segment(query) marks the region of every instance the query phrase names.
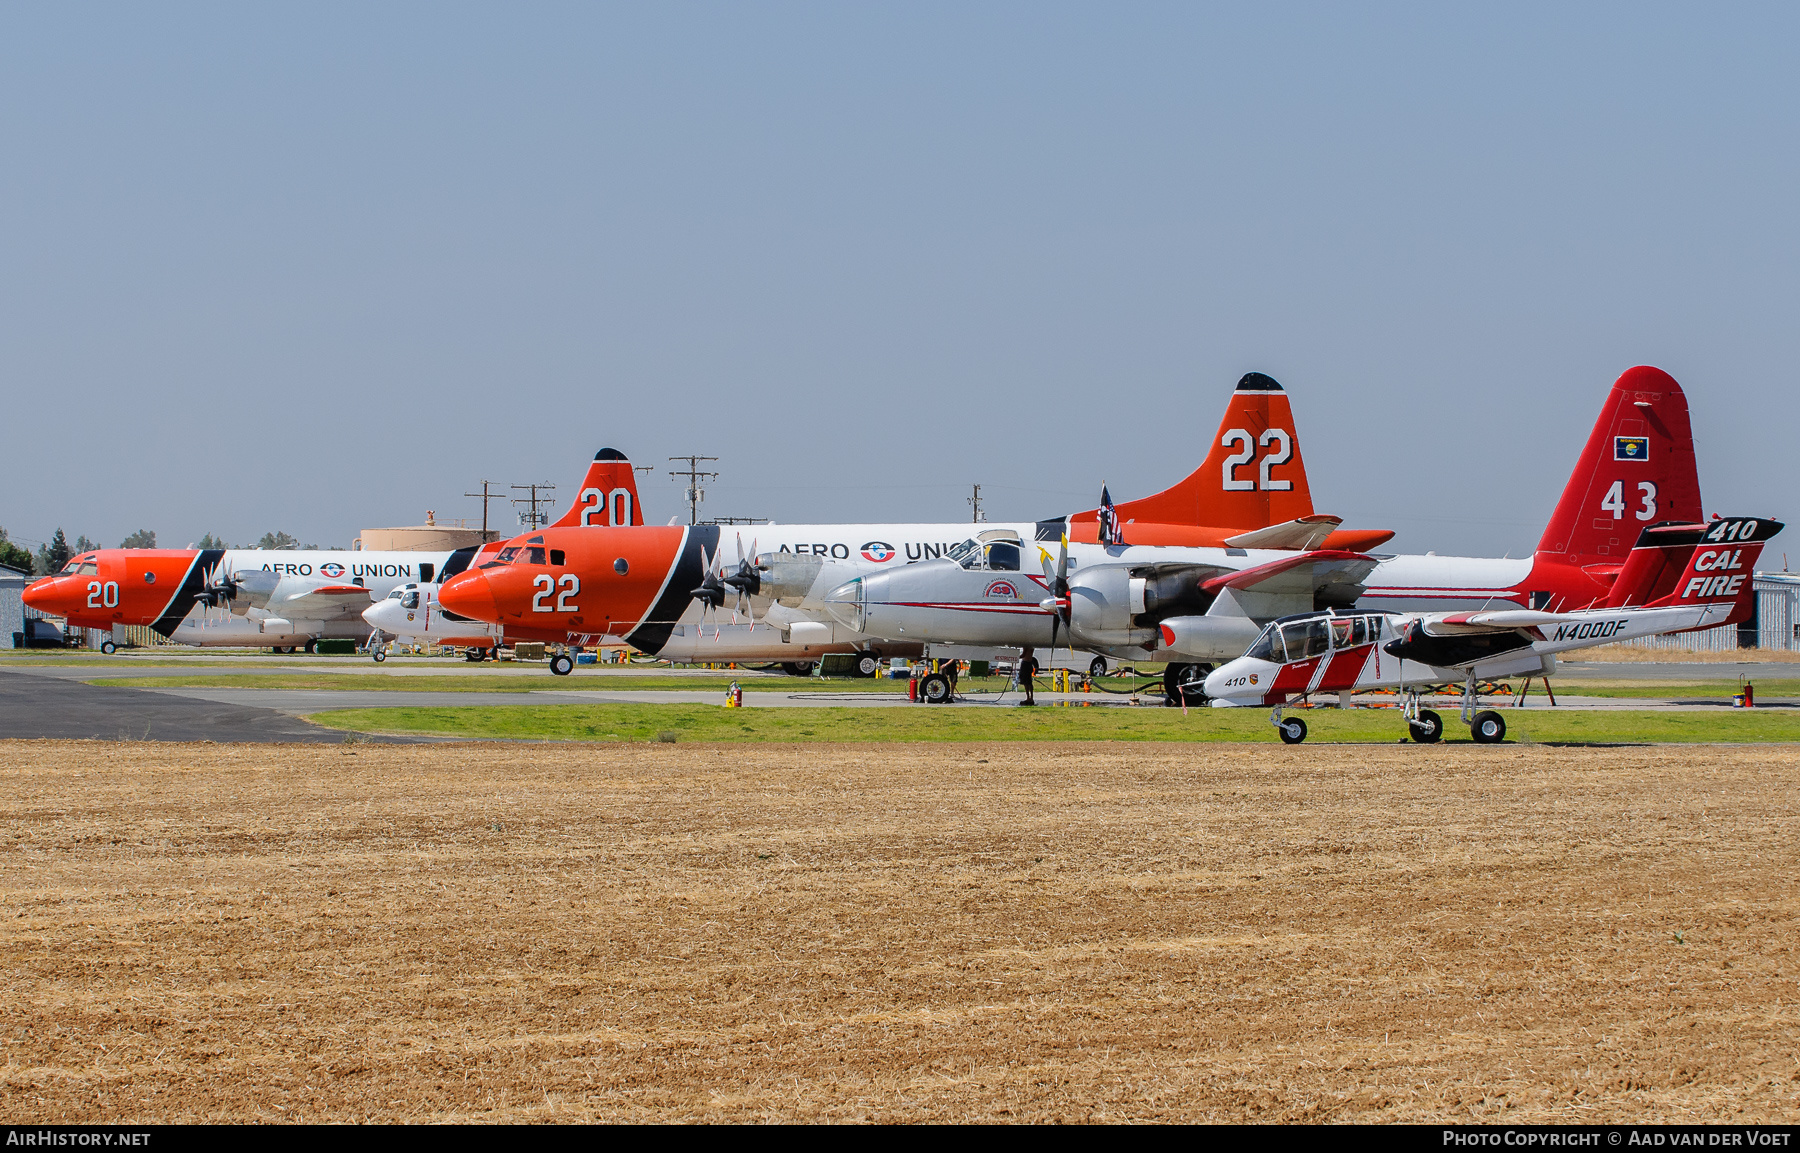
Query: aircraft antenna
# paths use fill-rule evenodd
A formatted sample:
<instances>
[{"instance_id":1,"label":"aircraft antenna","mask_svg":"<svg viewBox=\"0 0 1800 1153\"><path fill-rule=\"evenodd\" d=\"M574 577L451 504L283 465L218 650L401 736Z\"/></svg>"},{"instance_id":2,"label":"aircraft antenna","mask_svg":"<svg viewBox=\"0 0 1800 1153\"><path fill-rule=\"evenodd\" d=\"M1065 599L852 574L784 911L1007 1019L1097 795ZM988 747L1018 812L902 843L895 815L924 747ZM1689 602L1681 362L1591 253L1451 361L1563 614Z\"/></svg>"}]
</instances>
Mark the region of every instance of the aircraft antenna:
<instances>
[{"instance_id":1,"label":"aircraft antenna","mask_svg":"<svg viewBox=\"0 0 1800 1153\"><path fill-rule=\"evenodd\" d=\"M981 484L973 484L972 496L965 500L972 505L972 523L984 523L986 519L981 507Z\"/></svg>"},{"instance_id":2,"label":"aircraft antenna","mask_svg":"<svg viewBox=\"0 0 1800 1153\"><path fill-rule=\"evenodd\" d=\"M687 477L688 484L684 495L690 506L690 524L697 524L697 504L704 500L704 488L701 481L711 479L717 479L720 474L697 469L701 461L716 461L720 458L699 455L671 456L668 461L686 461L690 467L686 470L670 470L671 477Z\"/></svg>"}]
</instances>

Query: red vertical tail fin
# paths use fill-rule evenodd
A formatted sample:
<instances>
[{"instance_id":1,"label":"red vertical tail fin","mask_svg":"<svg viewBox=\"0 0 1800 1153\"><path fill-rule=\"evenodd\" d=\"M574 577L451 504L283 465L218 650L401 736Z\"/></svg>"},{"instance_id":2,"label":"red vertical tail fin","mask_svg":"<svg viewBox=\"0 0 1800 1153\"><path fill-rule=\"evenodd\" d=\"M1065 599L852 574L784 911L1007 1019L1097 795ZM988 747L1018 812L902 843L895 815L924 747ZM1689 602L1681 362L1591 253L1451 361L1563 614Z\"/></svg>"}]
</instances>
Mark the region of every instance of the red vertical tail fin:
<instances>
[{"instance_id":1,"label":"red vertical tail fin","mask_svg":"<svg viewBox=\"0 0 1800 1153\"><path fill-rule=\"evenodd\" d=\"M644 523L635 481L635 471L624 454L610 448L604 448L596 454L583 479L576 498L565 513L549 527L556 528L595 526L622 527Z\"/></svg>"},{"instance_id":2,"label":"red vertical tail fin","mask_svg":"<svg viewBox=\"0 0 1800 1153\"><path fill-rule=\"evenodd\" d=\"M1178 484L1157 494L1114 506L1118 524L1134 521L1164 524L1256 529L1312 515L1313 507L1289 399L1278 382L1261 373L1248 373L1238 382L1204 463ZM1071 517L1073 522L1096 521L1098 513L1092 510Z\"/></svg>"},{"instance_id":3,"label":"red vertical tail fin","mask_svg":"<svg viewBox=\"0 0 1800 1153\"><path fill-rule=\"evenodd\" d=\"M1540 556L1575 566L1623 562L1644 526L1671 521L1697 522L1703 515L1687 402L1679 384L1663 370L1640 365L1626 371L1613 386L1536 550Z\"/></svg>"},{"instance_id":4,"label":"red vertical tail fin","mask_svg":"<svg viewBox=\"0 0 1800 1153\"><path fill-rule=\"evenodd\" d=\"M1721 518L1704 524L1670 527L1671 538L1684 531L1687 537L1680 546L1688 554L1680 571L1662 595L1652 602L1653 607L1678 607L1731 603L1734 607L1730 617L1715 624L1730 624L1749 619L1753 610L1755 564L1767 540L1782 531L1782 522L1759 518Z\"/></svg>"}]
</instances>

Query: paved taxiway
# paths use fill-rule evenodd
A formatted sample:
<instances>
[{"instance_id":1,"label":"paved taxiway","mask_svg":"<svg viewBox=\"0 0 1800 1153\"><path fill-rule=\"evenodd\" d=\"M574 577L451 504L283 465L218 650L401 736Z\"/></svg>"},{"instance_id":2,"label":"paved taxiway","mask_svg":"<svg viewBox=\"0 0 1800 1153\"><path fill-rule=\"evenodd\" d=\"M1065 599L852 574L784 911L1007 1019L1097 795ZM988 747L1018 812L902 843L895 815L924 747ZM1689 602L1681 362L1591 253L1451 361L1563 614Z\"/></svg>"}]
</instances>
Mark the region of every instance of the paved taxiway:
<instances>
[{"instance_id":1,"label":"paved taxiway","mask_svg":"<svg viewBox=\"0 0 1800 1153\"><path fill-rule=\"evenodd\" d=\"M321 728L299 719L294 710L136 689L86 685L70 679L43 677L8 669L0 671L0 738L36 738L243 742L343 742L344 733ZM419 743L409 738L377 737L376 740Z\"/></svg>"},{"instance_id":2,"label":"paved taxiway","mask_svg":"<svg viewBox=\"0 0 1800 1153\"><path fill-rule=\"evenodd\" d=\"M719 690L608 690L574 686L600 679L626 681L648 676L751 680L780 676L757 671L615 666L578 670L572 679L553 678L542 665L392 662L381 666L365 659L289 658L265 662L251 658L189 657L177 665L114 659L0 668L0 736L15 737L253 741L340 741L342 732L322 730L299 718L334 709L430 708L612 703L720 705ZM1611 664L1566 665L1556 707L1579 709L1713 710L1723 706L1738 679L1784 680L1800 673L1800 665L1759 662L1727 665ZM796 682L796 691L745 692L746 708L891 708L910 705L897 683L890 693L832 691L828 682ZM390 691L254 688L259 676L302 674L370 674L420 681L420 688ZM1663 698L1581 696L1578 690L1581 679L1718 683L1717 696L1684 693ZM81 682L115 677L180 678L202 673L242 676L243 686L174 686L157 689L88 685ZM544 687L521 692L434 691L429 684L468 675L536 681ZM1132 698L1116 693L1037 693L1040 704L1073 703L1130 707ZM1019 694L976 690L954 708L1012 707ZM1533 689L1522 706L1534 710L1551 707L1540 686ZM1800 708L1800 701L1764 698L1759 707ZM1488 702L1503 709L1512 703L1500 697ZM1156 697L1144 697L1142 705L1160 704Z\"/></svg>"}]
</instances>

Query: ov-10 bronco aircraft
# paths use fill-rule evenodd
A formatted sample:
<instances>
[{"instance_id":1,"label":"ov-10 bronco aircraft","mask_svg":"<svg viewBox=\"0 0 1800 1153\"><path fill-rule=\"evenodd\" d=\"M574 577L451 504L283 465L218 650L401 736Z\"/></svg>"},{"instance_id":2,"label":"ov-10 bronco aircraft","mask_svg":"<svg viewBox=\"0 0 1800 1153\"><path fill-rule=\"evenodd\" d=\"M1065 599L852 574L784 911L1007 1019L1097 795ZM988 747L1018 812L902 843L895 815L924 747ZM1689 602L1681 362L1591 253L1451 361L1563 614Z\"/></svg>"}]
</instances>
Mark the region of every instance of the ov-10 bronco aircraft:
<instances>
[{"instance_id":1,"label":"ov-10 bronco aircraft","mask_svg":"<svg viewBox=\"0 0 1800 1153\"><path fill-rule=\"evenodd\" d=\"M1677 382L1656 368L1632 367L1614 383L1533 556L1519 559L1370 554L1334 546L1331 537L1301 542L1295 551L1269 551L1253 532L1226 543L1245 547L1178 547L1140 541L1134 525L1122 524L1104 544L1037 545L1033 564L992 563L993 549L968 548L955 558L890 571L858 573L826 595L826 607L841 624L873 635L939 643L1045 648L1059 644L1129 660L1166 662L1165 685L1171 703L1197 701L1212 664L1238 656L1272 619L1327 608L1412 611L1507 604L1517 608L1565 610L1604 602L1620 574L1628 547L1620 546L1647 524L1703 515L1686 401Z\"/></svg>"},{"instance_id":2,"label":"ov-10 bronco aircraft","mask_svg":"<svg viewBox=\"0 0 1800 1153\"><path fill-rule=\"evenodd\" d=\"M641 651L679 661L768 661L800 665L832 652L859 652L870 669L878 656L917 654L922 646L905 635L876 636L845 624L825 611L824 595L853 575L899 569L979 548L987 566L1019 574L1036 542L1073 538L1083 548L1103 549L1122 532L1159 543L1234 549L1373 548L1393 536L1385 530L1342 530L1340 518L1315 514L1288 399L1276 380L1253 372L1239 380L1204 463L1177 486L1153 496L1043 521L1005 524L895 524L761 525L725 534L715 525L591 529L561 528L514 537L494 558L443 584L438 603L461 616L545 635L560 630L567 645L590 645L602 634L616 634Z\"/></svg>"},{"instance_id":3,"label":"ov-10 bronco aircraft","mask_svg":"<svg viewBox=\"0 0 1800 1153\"><path fill-rule=\"evenodd\" d=\"M61 572L32 583L24 592L24 602L41 611L66 618L73 627L109 629L116 625L148 626L171 640L197 645L308 649L322 638L364 639L370 631L362 612L403 584L433 585L500 550L499 543L444 552L211 549L102 549L75 556ZM631 468L622 455L608 448L595 457L575 502L556 526L643 524Z\"/></svg>"},{"instance_id":4,"label":"ov-10 bronco aircraft","mask_svg":"<svg viewBox=\"0 0 1800 1153\"><path fill-rule=\"evenodd\" d=\"M1443 721L1435 711L1418 707L1421 687L1463 681L1462 719L1478 743L1502 741L1507 723L1497 710L1477 711L1476 681L1512 676L1551 676L1559 652L1661 634L1737 623L1751 616L1754 564L1764 545L1784 525L1765 518L1723 518L1706 523L1654 525L1643 529L1603 604L1570 612L1515 608L1419 614L1327 610L1272 622L1244 655L1207 676L1203 690L1219 704L1273 705L1271 718L1284 743L1299 743L1308 733L1303 719L1282 716L1284 704L1321 692L1345 694L1381 687L1405 691L1403 713L1415 742L1432 743L1442 738Z\"/></svg>"}]
</instances>

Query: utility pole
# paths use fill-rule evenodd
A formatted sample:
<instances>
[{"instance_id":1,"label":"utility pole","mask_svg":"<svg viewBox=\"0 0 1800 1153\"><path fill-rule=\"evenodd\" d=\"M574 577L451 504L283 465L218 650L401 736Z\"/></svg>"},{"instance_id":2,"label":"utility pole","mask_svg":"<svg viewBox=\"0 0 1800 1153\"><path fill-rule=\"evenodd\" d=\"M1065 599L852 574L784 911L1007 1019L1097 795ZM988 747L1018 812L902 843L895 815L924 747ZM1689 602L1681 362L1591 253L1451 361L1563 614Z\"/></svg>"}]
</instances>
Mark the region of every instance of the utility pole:
<instances>
[{"instance_id":1,"label":"utility pole","mask_svg":"<svg viewBox=\"0 0 1800 1153\"><path fill-rule=\"evenodd\" d=\"M490 493L489 488L494 483L485 479L481 481L483 488L482 493L464 493L465 497L479 497L482 501L482 527L483 541L487 540L488 524L488 503L490 499L500 499L500 493Z\"/></svg>"},{"instance_id":2,"label":"utility pole","mask_svg":"<svg viewBox=\"0 0 1800 1153\"><path fill-rule=\"evenodd\" d=\"M541 527L547 520L549 506L553 504L553 499L548 496L539 497L540 489L546 493L554 491L555 485L547 483L534 483L525 485L511 485L512 490L529 490L529 496L525 498L510 498L514 505L529 504L529 512L519 514L520 523L528 530ZM539 513L539 504L545 506L545 512Z\"/></svg>"},{"instance_id":3,"label":"utility pole","mask_svg":"<svg viewBox=\"0 0 1800 1153\"><path fill-rule=\"evenodd\" d=\"M985 522L985 517L981 508L980 484L973 484L973 495L965 500L972 505L972 522L976 523Z\"/></svg>"},{"instance_id":4,"label":"utility pole","mask_svg":"<svg viewBox=\"0 0 1800 1153\"><path fill-rule=\"evenodd\" d=\"M704 488L700 482L704 479L715 479L721 474L698 470L698 464L703 461L715 461L720 458L706 456L690 455L670 457L670 461L685 461L690 465L688 470L670 470L671 477L688 477L688 486L685 491L685 498L690 505L690 524L697 524L697 504L704 500Z\"/></svg>"}]
</instances>

